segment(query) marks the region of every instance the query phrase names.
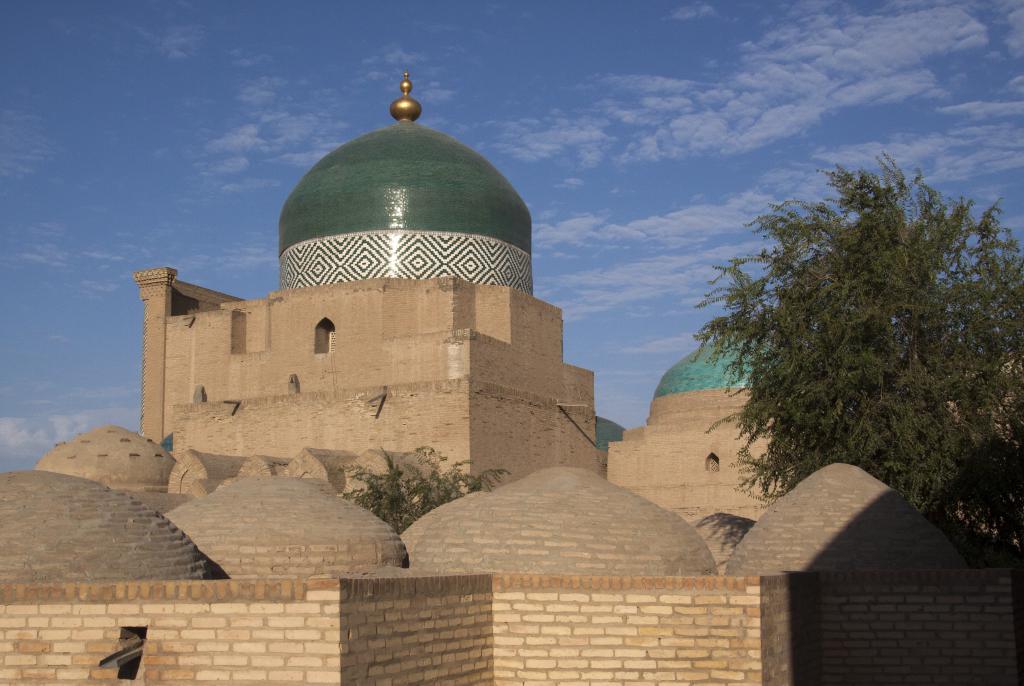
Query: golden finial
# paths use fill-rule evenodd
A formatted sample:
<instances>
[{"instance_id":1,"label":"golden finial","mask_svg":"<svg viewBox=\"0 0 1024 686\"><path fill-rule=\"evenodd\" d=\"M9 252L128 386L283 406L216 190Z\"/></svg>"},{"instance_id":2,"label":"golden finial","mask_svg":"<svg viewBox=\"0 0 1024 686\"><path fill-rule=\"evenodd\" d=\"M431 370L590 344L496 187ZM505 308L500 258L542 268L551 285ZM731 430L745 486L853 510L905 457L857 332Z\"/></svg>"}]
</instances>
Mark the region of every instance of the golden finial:
<instances>
[{"instance_id":1,"label":"golden finial","mask_svg":"<svg viewBox=\"0 0 1024 686\"><path fill-rule=\"evenodd\" d=\"M409 78L409 72L405 70L400 86L402 96L391 103L390 108L390 113L393 118L398 121L414 121L419 117L422 112L422 107L420 103L409 95L414 85Z\"/></svg>"}]
</instances>

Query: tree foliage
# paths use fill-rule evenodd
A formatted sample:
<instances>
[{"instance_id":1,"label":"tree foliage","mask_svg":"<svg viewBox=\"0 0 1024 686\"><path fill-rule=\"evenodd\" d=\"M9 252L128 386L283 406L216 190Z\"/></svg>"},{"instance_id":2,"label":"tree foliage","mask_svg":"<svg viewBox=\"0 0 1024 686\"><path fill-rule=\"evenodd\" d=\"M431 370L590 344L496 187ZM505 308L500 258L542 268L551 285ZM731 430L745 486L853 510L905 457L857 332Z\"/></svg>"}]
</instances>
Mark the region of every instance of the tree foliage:
<instances>
[{"instance_id":1,"label":"tree foliage","mask_svg":"<svg viewBox=\"0 0 1024 686\"><path fill-rule=\"evenodd\" d=\"M997 204L976 215L971 200L945 198L917 177L908 181L890 158L884 158L880 174L838 168L826 175L836 196L821 202L785 202L752 223L766 244L758 254L734 259L721 271L703 305L718 304L725 313L706 323L697 337L713 356L732 354L731 372L748 376L749 401L735 417L747 447L739 455L747 487L772 500L818 469L836 461L855 464L894 488L948 534L974 564L1019 564L1024 556L1024 265L1018 245L1000 224ZM767 439L766 453L753 455L750 449L757 439Z\"/></svg>"},{"instance_id":2,"label":"tree foliage","mask_svg":"<svg viewBox=\"0 0 1024 686\"><path fill-rule=\"evenodd\" d=\"M382 474L359 467L352 469L348 476L363 485L345 494L346 498L369 510L400 533L425 514L435 508L472 492L492 489L508 471L501 469L488 469L475 476L463 470L466 462L458 462L447 465L448 458L428 446L416 449L415 464L400 465L393 455L385 452L387 468Z\"/></svg>"}]
</instances>

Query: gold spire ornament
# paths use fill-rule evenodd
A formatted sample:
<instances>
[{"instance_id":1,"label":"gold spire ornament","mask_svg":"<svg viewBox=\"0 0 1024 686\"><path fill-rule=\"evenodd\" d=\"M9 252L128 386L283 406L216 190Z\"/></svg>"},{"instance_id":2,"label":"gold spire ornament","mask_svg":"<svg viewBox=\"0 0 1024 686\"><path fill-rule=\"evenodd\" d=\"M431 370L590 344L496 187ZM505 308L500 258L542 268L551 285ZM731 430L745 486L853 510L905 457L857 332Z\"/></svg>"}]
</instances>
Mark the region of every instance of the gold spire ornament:
<instances>
[{"instance_id":1,"label":"gold spire ornament","mask_svg":"<svg viewBox=\"0 0 1024 686\"><path fill-rule=\"evenodd\" d=\"M416 120L422 112L422 107L420 103L409 95L414 85L409 78L409 72L405 70L400 86L402 96L391 103L389 110L392 117L398 121L407 121L412 122Z\"/></svg>"}]
</instances>

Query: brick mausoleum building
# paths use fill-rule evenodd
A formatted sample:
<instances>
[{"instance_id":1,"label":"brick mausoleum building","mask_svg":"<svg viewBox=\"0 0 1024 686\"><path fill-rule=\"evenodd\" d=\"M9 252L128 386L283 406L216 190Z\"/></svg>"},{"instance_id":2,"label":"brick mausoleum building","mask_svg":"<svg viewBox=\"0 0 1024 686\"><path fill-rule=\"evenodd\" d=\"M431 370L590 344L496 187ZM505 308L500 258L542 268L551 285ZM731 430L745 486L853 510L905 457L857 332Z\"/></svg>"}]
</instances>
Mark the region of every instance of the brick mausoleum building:
<instances>
[{"instance_id":1,"label":"brick mausoleum building","mask_svg":"<svg viewBox=\"0 0 1024 686\"><path fill-rule=\"evenodd\" d=\"M647 427L628 430L594 416L593 374L562 361L562 312L532 296L530 215L515 190L484 158L451 138L414 123L420 112L407 77L391 110L398 123L355 139L327 155L302 178L285 203L280 222L281 284L263 300L243 300L180 281L171 267L135 273L144 304L142 434L106 425L57 446L31 471L0 474L0 684L179 685L215 682L236 686L457 684L466 686L759 685L1020 684L1024 665L1024 576L1014 570L969 570L950 542L899 495L857 467L830 464L767 508L735 490L735 428L706 429L744 402L736 381L696 354L668 370L655 394ZM473 469L505 468L511 483L436 507L401 533L341 496L360 486L352 469L423 468L413 450L428 445Z\"/></svg>"}]
</instances>

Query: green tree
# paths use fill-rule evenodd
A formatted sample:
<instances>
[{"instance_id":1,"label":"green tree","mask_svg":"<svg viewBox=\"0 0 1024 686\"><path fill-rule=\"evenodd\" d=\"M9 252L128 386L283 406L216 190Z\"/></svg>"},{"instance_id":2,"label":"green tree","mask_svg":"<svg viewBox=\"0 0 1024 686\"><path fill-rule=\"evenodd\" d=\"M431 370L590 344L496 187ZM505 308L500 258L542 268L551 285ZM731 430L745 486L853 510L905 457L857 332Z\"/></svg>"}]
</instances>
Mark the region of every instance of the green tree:
<instances>
[{"instance_id":1,"label":"green tree","mask_svg":"<svg viewBox=\"0 0 1024 686\"><path fill-rule=\"evenodd\" d=\"M716 304L725 312L704 325L697 337L716 359L726 351L734 356L730 371L748 376L749 402L733 417L747 443L739 458L746 486L771 501L823 466L840 461L857 465L897 490L945 532L973 564L1020 564L1024 557L1024 267L1018 245L1000 224L997 204L975 216L971 200L945 198L917 176L909 181L890 158L883 158L880 174L839 168L826 174L836 197L813 203L791 201L777 205L751 224L767 246L756 254L735 259L722 268L702 306ZM758 439L768 439L766 453L751 455L750 446Z\"/></svg>"},{"instance_id":2,"label":"green tree","mask_svg":"<svg viewBox=\"0 0 1024 686\"><path fill-rule=\"evenodd\" d=\"M379 474L359 466L350 471L349 476L363 485L345 494L346 498L369 510L400 533L425 514L435 508L470 493L493 488L508 471L501 469L486 469L477 476L462 470L466 463L458 462L447 465L448 458L430 447L417 448L415 461L399 464L394 455L385 452L387 470Z\"/></svg>"}]
</instances>

